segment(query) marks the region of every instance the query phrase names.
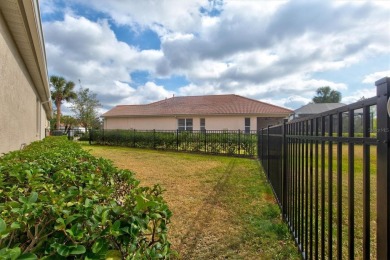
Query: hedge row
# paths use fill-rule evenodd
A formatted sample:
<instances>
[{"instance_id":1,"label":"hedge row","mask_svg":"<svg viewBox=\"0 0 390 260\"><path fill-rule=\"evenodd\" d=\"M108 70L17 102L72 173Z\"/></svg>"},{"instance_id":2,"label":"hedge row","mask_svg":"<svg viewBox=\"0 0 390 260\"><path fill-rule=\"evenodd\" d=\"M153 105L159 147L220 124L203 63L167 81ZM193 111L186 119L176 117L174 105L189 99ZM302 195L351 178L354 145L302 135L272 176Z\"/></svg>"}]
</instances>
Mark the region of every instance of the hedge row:
<instances>
[{"instance_id":1,"label":"hedge row","mask_svg":"<svg viewBox=\"0 0 390 260\"><path fill-rule=\"evenodd\" d=\"M94 157L84 150L76 143L67 141L66 137L49 137L43 141L35 142L22 151L11 152L0 158L0 259L106 259L158 259L168 258L172 253L167 236L167 225L172 214L161 196L161 189L158 185L151 188L138 186L139 182L135 180L132 172L115 168L110 161Z\"/></svg>"},{"instance_id":2,"label":"hedge row","mask_svg":"<svg viewBox=\"0 0 390 260\"><path fill-rule=\"evenodd\" d=\"M90 141L96 144L122 146L140 148L144 148L168 150L206 153L213 154L223 154L253 157L256 153L257 147L257 135L254 133L250 134L246 134L236 131L146 131L124 130L94 130L90 132Z\"/></svg>"}]
</instances>

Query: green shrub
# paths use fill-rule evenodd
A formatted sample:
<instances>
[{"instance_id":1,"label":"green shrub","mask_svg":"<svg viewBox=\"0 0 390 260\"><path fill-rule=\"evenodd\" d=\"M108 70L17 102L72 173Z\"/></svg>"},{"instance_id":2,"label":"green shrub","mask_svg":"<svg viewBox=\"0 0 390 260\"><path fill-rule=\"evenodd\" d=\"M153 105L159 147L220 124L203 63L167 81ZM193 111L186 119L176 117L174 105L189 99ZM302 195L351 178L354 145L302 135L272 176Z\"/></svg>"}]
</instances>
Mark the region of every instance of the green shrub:
<instances>
[{"instance_id":1,"label":"green shrub","mask_svg":"<svg viewBox=\"0 0 390 260\"><path fill-rule=\"evenodd\" d=\"M151 188L138 186L139 182L134 179L132 172L115 168L110 161L94 157L84 150L76 143L67 141L65 137L50 137L42 141L31 144L24 150L9 153L0 158L0 259L34 259L38 258L53 259L102 259L110 257L114 259L145 259L168 258L172 253L167 237L167 227L171 214L161 195L161 189L158 185Z\"/></svg>"},{"instance_id":2,"label":"green shrub","mask_svg":"<svg viewBox=\"0 0 390 260\"><path fill-rule=\"evenodd\" d=\"M125 130L95 130L91 132L91 141L96 144L144 148L181 151L204 153L237 155L253 157L256 153L257 145L257 134L245 134L234 131L174 131L147 131Z\"/></svg>"}]
</instances>

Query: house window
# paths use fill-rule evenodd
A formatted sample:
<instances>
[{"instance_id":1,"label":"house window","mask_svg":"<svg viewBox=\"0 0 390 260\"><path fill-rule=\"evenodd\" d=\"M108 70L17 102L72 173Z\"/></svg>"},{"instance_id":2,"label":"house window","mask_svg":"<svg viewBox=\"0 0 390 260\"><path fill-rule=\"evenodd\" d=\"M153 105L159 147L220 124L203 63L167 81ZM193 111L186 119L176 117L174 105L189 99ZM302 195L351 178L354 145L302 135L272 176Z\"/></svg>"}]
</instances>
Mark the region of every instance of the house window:
<instances>
[{"instance_id":1,"label":"house window","mask_svg":"<svg viewBox=\"0 0 390 260\"><path fill-rule=\"evenodd\" d=\"M193 120L192 118L189 118L185 119L178 119L178 130L182 131L186 130L187 131L192 131L193 129Z\"/></svg>"},{"instance_id":2,"label":"house window","mask_svg":"<svg viewBox=\"0 0 390 260\"><path fill-rule=\"evenodd\" d=\"M250 125L250 118L245 118L245 133L250 133L251 126Z\"/></svg>"},{"instance_id":3,"label":"house window","mask_svg":"<svg viewBox=\"0 0 390 260\"><path fill-rule=\"evenodd\" d=\"M205 125L205 118L200 118L200 129L201 131L205 131L206 130Z\"/></svg>"}]
</instances>

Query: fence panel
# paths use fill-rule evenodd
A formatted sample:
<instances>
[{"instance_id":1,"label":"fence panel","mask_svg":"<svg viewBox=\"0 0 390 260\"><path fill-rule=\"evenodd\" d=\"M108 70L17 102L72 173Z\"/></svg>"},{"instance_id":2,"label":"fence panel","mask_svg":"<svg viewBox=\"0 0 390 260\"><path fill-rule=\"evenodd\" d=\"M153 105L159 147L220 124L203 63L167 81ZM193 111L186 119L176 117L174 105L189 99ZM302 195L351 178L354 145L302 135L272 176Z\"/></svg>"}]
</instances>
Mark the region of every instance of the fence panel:
<instances>
[{"instance_id":1,"label":"fence panel","mask_svg":"<svg viewBox=\"0 0 390 260\"><path fill-rule=\"evenodd\" d=\"M258 156L282 211L283 218L287 222L301 253L304 259L347 259L390 259L389 245L390 225L390 175L389 161L390 119L387 112L390 92L390 78L385 78L376 82L378 96L317 115L296 120L277 126L269 127L259 131L258 144Z\"/></svg>"},{"instance_id":2,"label":"fence panel","mask_svg":"<svg viewBox=\"0 0 390 260\"><path fill-rule=\"evenodd\" d=\"M114 145L141 148L145 148L166 150L192 152L249 157L254 157L257 152L257 131L251 131L249 134L239 130L236 131L228 130L186 131L172 130L174 131L152 130L121 130L115 129L111 130L90 130L90 143L106 145Z\"/></svg>"}]
</instances>

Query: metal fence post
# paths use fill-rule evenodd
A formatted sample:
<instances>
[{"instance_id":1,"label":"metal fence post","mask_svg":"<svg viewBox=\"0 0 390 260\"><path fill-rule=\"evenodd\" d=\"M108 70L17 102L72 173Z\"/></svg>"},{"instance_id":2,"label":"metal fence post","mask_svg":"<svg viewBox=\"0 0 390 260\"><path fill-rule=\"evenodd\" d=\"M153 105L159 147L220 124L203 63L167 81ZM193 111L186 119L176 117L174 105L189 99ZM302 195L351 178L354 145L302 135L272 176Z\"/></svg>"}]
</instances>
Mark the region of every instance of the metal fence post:
<instances>
[{"instance_id":1,"label":"metal fence post","mask_svg":"<svg viewBox=\"0 0 390 260\"><path fill-rule=\"evenodd\" d=\"M390 93L390 78L386 77L376 82L377 90L377 137L378 141L377 150L377 222L377 259L390 259L390 239L389 241L390 233L390 153L389 149L390 131L390 120L387 109L387 105Z\"/></svg>"},{"instance_id":2,"label":"metal fence post","mask_svg":"<svg viewBox=\"0 0 390 260\"><path fill-rule=\"evenodd\" d=\"M241 133L240 128L238 131L238 154L241 155L241 135L240 137Z\"/></svg>"},{"instance_id":3,"label":"metal fence post","mask_svg":"<svg viewBox=\"0 0 390 260\"><path fill-rule=\"evenodd\" d=\"M282 208L282 214L284 219L286 219L287 190L286 191L287 183L287 141L286 137L287 125L286 126L287 120L283 120L282 133L282 147L283 145L282 154L282 177L281 182L282 180L281 186L282 196L281 200Z\"/></svg>"},{"instance_id":4,"label":"metal fence post","mask_svg":"<svg viewBox=\"0 0 390 260\"><path fill-rule=\"evenodd\" d=\"M176 132L176 140L177 152L179 149L179 129L177 129Z\"/></svg>"},{"instance_id":5,"label":"metal fence post","mask_svg":"<svg viewBox=\"0 0 390 260\"><path fill-rule=\"evenodd\" d=\"M153 149L156 149L156 139L155 141L156 135L156 131L157 130L153 129Z\"/></svg>"},{"instance_id":6,"label":"metal fence post","mask_svg":"<svg viewBox=\"0 0 390 260\"><path fill-rule=\"evenodd\" d=\"M135 138L136 129L133 129L133 146L135 149L136 145L136 136Z\"/></svg>"},{"instance_id":7,"label":"metal fence post","mask_svg":"<svg viewBox=\"0 0 390 260\"><path fill-rule=\"evenodd\" d=\"M261 128L257 130L257 156L258 160L262 161L261 160L261 153L260 148L261 138L260 140L261 136Z\"/></svg>"},{"instance_id":8,"label":"metal fence post","mask_svg":"<svg viewBox=\"0 0 390 260\"><path fill-rule=\"evenodd\" d=\"M269 153L270 151L269 147L270 149L269 143L270 145L269 139L270 135L269 137L270 125L268 125L267 128L267 172L268 182L269 180L269 168L270 164L269 159L270 157Z\"/></svg>"}]
</instances>

